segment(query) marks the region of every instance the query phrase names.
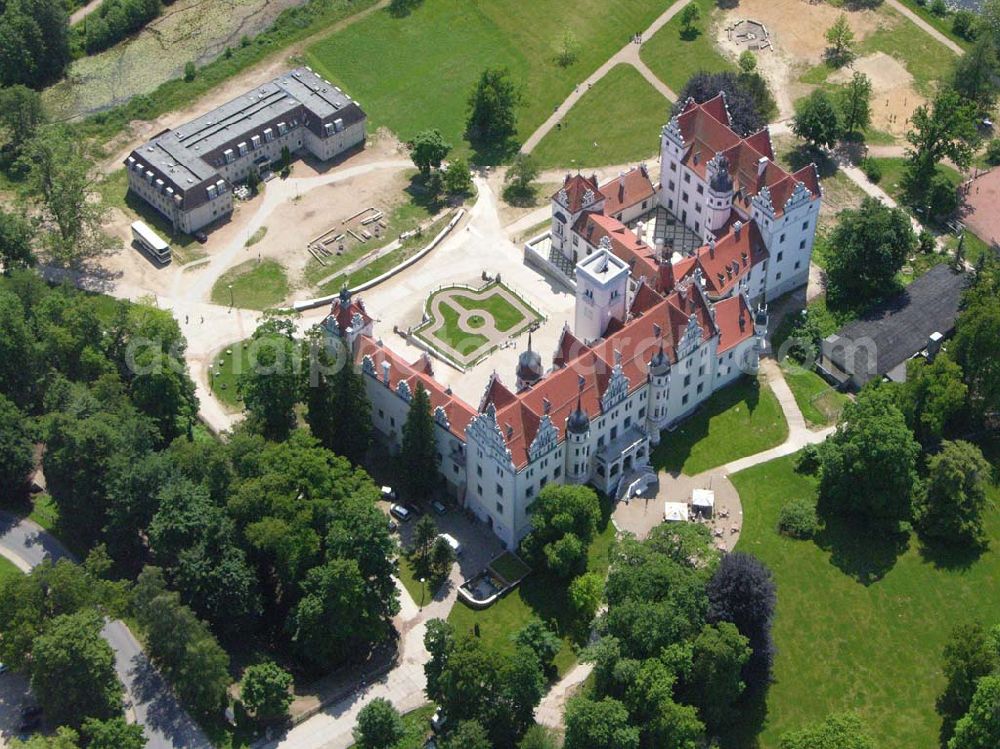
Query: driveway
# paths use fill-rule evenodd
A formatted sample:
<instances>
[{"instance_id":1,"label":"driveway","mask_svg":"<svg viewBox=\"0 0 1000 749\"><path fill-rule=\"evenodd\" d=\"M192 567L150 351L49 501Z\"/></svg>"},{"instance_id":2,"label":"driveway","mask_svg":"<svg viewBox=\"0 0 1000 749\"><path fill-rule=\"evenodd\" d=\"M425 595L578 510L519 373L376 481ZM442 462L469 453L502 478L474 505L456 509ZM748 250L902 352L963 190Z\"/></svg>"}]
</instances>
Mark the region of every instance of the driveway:
<instances>
[{"instance_id":1,"label":"driveway","mask_svg":"<svg viewBox=\"0 0 1000 749\"><path fill-rule=\"evenodd\" d=\"M114 650L116 671L122 683L136 721L142 725L148 740L146 749L199 749L210 747L211 743L181 706L167 684L151 664L132 634L122 621L114 620L105 624L101 634ZM0 553L26 573L46 558L75 560L56 538L32 521L0 511ZM4 674L0 683L0 737L10 724L5 722L9 712L16 718L15 711L8 711L5 706L14 699L8 684L11 674ZM20 700L26 692L27 684L25 679Z\"/></svg>"}]
</instances>

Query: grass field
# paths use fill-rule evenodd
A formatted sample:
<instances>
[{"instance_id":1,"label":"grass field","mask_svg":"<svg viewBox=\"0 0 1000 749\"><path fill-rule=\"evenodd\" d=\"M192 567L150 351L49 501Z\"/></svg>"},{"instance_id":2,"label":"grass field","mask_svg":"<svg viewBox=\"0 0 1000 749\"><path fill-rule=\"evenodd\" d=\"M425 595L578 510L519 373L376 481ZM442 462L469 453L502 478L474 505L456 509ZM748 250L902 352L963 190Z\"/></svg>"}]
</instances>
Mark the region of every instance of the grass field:
<instances>
[{"instance_id":1,"label":"grass field","mask_svg":"<svg viewBox=\"0 0 1000 749\"><path fill-rule=\"evenodd\" d=\"M447 299L438 308L444 325L433 333L429 332L425 334L427 338L436 340L457 351L460 355L465 356L488 344L490 339L483 335L465 330L459 323L460 317L458 312Z\"/></svg>"},{"instance_id":2,"label":"grass field","mask_svg":"<svg viewBox=\"0 0 1000 749\"><path fill-rule=\"evenodd\" d=\"M544 621L555 624L562 639L562 646L554 661L560 676L564 675L577 661L576 647L587 635L578 622L574 622L567 597L566 584L536 570L530 574L512 591L488 608L476 612L459 601L455 604L448 618L458 632L471 633L478 624L481 636L489 646L508 653L513 652L514 646L511 638L533 616L539 616ZM609 564L609 555L615 536L614 526L610 521L610 505L602 505L603 514L598 533L588 549L588 570L606 575Z\"/></svg>"},{"instance_id":3,"label":"grass field","mask_svg":"<svg viewBox=\"0 0 1000 749\"><path fill-rule=\"evenodd\" d=\"M788 435L788 429L780 405L766 382L753 377L744 377L713 395L675 430L662 432L660 444L652 452L652 465L657 469L694 475L736 459L757 453L782 443Z\"/></svg>"},{"instance_id":4,"label":"grass field","mask_svg":"<svg viewBox=\"0 0 1000 749\"><path fill-rule=\"evenodd\" d=\"M494 294L481 301L459 295L452 298L466 310L475 311L485 311L491 315L498 330L502 332L507 331L526 320L524 314L503 297Z\"/></svg>"},{"instance_id":5,"label":"grass field","mask_svg":"<svg viewBox=\"0 0 1000 749\"><path fill-rule=\"evenodd\" d=\"M699 32L691 38L682 37L682 26L679 13L651 39L644 41L641 52L641 59L660 79L675 91L679 93L691 75L699 71L718 72L736 69L735 65L717 49L713 41L712 20L716 7L714 0L692 0L701 8L702 19L699 23Z\"/></svg>"},{"instance_id":6,"label":"grass field","mask_svg":"<svg viewBox=\"0 0 1000 749\"><path fill-rule=\"evenodd\" d=\"M8 579L23 574L19 568L10 561L4 557L0 556L0 584L1 584Z\"/></svg>"},{"instance_id":7,"label":"grass field","mask_svg":"<svg viewBox=\"0 0 1000 749\"><path fill-rule=\"evenodd\" d=\"M974 44L952 32L952 26L954 13L950 8L945 16L937 16L928 9L928 2L923 6L919 5L915 0L899 0L902 4L936 29L963 48L970 49Z\"/></svg>"},{"instance_id":8,"label":"grass field","mask_svg":"<svg viewBox=\"0 0 1000 749\"><path fill-rule=\"evenodd\" d=\"M359 100L369 116L369 127L387 126L404 140L427 128L438 128L461 154L467 101L479 75L486 67L507 67L522 89L518 137L524 140L582 80L627 43L635 31L646 27L668 6L664 0L619 0L614 3L592 0L565 3L560 0L496 0L473 2L466 0L426 0L404 17L395 17L388 9L376 12L346 30L335 33L307 49L307 62ZM574 37L575 61L562 67L557 60L566 31Z\"/></svg>"},{"instance_id":9,"label":"grass field","mask_svg":"<svg viewBox=\"0 0 1000 749\"><path fill-rule=\"evenodd\" d=\"M826 427L836 422L844 405L848 399L847 396L835 390L815 372L797 366L791 367L784 361L782 367L784 377L808 425L812 427Z\"/></svg>"},{"instance_id":10,"label":"grass field","mask_svg":"<svg viewBox=\"0 0 1000 749\"><path fill-rule=\"evenodd\" d=\"M262 310L277 306L286 298L289 292L288 280L283 267L274 260L261 261L249 260L230 269L217 280L212 289L212 302L221 305L233 305L238 308Z\"/></svg>"},{"instance_id":11,"label":"grass field","mask_svg":"<svg viewBox=\"0 0 1000 749\"><path fill-rule=\"evenodd\" d=\"M561 129L552 129L532 152L540 168L573 167L594 167L617 164L632 163L655 157L659 130L669 117L670 104L632 65L620 64L615 67L577 102L562 120ZM619 101L628 111L628 116L621 118L612 129L608 127L608 101Z\"/></svg>"},{"instance_id":12,"label":"grass field","mask_svg":"<svg viewBox=\"0 0 1000 749\"><path fill-rule=\"evenodd\" d=\"M903 549L893 545L892 539L873 537L853 529L827 528L813 541L796 541L776 533L779 508L791 498L816 496L816 479L795 473L793 455L732 475L744 506L744 526L737 549L757 555L773 570L779 594L774 631L777 654L762 733L756 741L752 725L723 746L776 749L781 733L820 720L831 711L858 710L880 749L932 749L938 746L939 721L933 705L943 686L941 651L953 625L978 618L990 627L1000 622L1000 596L985 593L995 590L1000 574L1000 491L992 490L994 507L987 512L987 530L993 546L978 559L940 559L911 537ZM870 576L874 581L868 584L858 581Z\"/></svg>"},{"instance_id":13,"label":"grass field","mask_svg":"<svg viewBox=\"0 0 1000 749\"><path fill-rule=\"evenodd\" d=\"M237 392L237 385L239 374L248 371L250 366L248 347L249 340L235 343L217 354L210 371L210 385L215 396L225 404L233 408L242 408L242 401Z\"/></svg>"}]
</instances>

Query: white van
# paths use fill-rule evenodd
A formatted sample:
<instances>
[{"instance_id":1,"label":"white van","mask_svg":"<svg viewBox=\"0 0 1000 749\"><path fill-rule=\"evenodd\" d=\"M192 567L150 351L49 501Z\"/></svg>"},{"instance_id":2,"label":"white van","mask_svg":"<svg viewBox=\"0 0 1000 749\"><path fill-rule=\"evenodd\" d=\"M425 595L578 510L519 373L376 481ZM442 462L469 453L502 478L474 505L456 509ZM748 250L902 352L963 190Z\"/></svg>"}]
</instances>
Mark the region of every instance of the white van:
<instances>
[{"instance_id":1,"label":"white van","mask_svg":"<svg viewBox=\"0 0 1000 749\"><path fill-rule=\"evenodd\" d=\"M459 556L462 552L463 548L460 542L448 533L442 533L437 537L445 540L452 549L456 556Z\"/></svg>"}]
</instances>

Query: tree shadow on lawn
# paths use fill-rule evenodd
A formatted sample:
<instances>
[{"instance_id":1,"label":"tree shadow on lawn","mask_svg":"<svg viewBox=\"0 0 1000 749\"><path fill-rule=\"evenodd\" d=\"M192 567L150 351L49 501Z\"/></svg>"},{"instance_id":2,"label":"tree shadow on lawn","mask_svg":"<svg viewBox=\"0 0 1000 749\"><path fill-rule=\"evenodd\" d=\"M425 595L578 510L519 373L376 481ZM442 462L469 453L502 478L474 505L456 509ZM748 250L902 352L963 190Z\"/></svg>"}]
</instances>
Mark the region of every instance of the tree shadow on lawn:
<instances>
[{"instance_id":1,"label":"tree shadow on lawn","mask_svg":"<svg viewBox=\"0 0 1000 749\"><path fill-rule=\"evenodd\" d=\"M819 548L830 553L830 562L844 573L866 586L879 581L892 569L898 558L908 549L910 534L900 529L876 524L866 525L828 512L823 515L824 525L813 539Z\"/></svg>"},{"instance_id":2,"label":"tree shadow on lawn","mask_svg":"<svg viewBox=\"0 0 1000 749\"><path fill-rule=\"evenodd\" d=\"M825 179L836 174L839 168L837 161L828 151L806 144L799 144L788 153L787 159L794 172L815 163L820 179Z\"/></svg>"},{"instance_id":3,"label":"tree shadow on lawn","mask_svg":"<svg viewBox=\"0 0 1000 749\"><path fill-rule=\"evenodd\" d=\"M769 686L747 689L737 705L736 716L732 724L720 730L719 740L721 749L757 749L760 745L759 736L765 723L768 711L767 700Z\"/></svg>"},{"instance_id":4,"label":"tree shadow on lawn","mask_svg":"<svg viewBox=\"0 0 1000 749\"><path fill-rule=\"evenodd\" d=\"M433 215L437 213L446 206L447 202L443 196L443 191L437 191L430 189L427 185L428 177L418 173L411 178L410 183L404 190L412 204L425 210L428 214Z\"/></svg>"},{"instance_id":5,"label":"tree shadow on lawn","mask_svg":"<svg viewBox=\"0 0 1000 749\"><path fill-rule=\"evenodd\" d=\"M497 142L487 140L470 138L469 141L473 154L470 162L475 166L497 166L512 159L520 151L521 143L515 138L511 137Z\"/></svg>"},{"instance_id":6,"label":"tree shadow on lawn","mask_svg":"<svg viewBox=\"0 0 1000 749\"><path fill-rule=\"evenodd\" d=\"M954 544L934 539L928 539L920 538L919 552L921 559L932 564L938 569L954 571L965 571L973 566L989 548L989 543L980 543Z\"/></svg>"}]
</instances>

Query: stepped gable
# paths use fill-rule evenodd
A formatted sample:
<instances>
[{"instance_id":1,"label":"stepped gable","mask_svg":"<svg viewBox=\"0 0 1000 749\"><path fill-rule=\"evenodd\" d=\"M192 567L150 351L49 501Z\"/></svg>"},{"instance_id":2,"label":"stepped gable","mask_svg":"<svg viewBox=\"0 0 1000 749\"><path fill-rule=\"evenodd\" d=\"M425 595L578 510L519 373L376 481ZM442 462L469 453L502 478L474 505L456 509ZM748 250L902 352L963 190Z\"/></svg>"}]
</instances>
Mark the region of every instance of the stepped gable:
<instances>
[{"instance_id":1,"label":"stepped gable","mask_svg":"<svg viewBox=\"0 0 1000 749\"><path fill-rule=\"evenodd\" d=\"M690 316L694 315L702 331L702 342L706 341L717 333L716 327L712 320L711 313L704 297L693 282L688 281L679 285L676 291L667 297L667 323L664 328L669 331L669 335L674 342L680 341L687 328ZM671 363L676 361L675 355Z\"/></svg>"},{"instance_id":2,"label":"stepped gable","mask_svg":"<svg viewBox=\"0 0 1000 749\"><path fill-rule=\"evenodd\" d=\"M562 188L553 195L552 199L558 199L563 191L567 192L567 209L571 213L576 213L584 207L584 197L588 191L593 191L596 201L605 198L599 187L596 176L586 177L579 174L573 175L566 175Z\"/></svg>"},{"instance_id":3,"label":"stepped gable","mask_svg":"<svg viewBox=\"0 0 1000 749\"><path fill-rule=\"evenodd\" d=\"M755 133L748 136L744 139L744 143L769 159L774 161L774 157L773 147L768 127L766 126Z\"/></svg>"},{"instance_id":4,"label":"stepped gable","mask_svg":"<svg viewBox=\"0 0 1000 749\"><path fill-rule=\"evenodd\" d=\"M747 303L746 299L741 293L723 300L715 304L715 322L720 336L717 353L721 354L754 335L754 327L753 314Z\"/></svg>"},{"instance_id":5,"label":"stepped gable","mask_svg":"<svg viewBox=\"0 0 1000 749\"><path fill-rule=\"evenodd\" d=\"M384 363L389 365L389 385L395 393L400 381L406 381L411 391L415 391L418 381L428 391L432 413L440 406L449 420L449 428L452 434L464 441L466 428L476 415L476 411L470 406L442 386L436 379L420 370L416 366L407 363L390 349L367 336L359 336L355 363L361 366L366 356L370 356L373 362L375 375L380 382L384 382Z\"/></svg>"},{"instance_id":6,"label":"stepped gable","mask_svg":"<svg viewBox=\"0 0 1000 749\"><path fill-rule=\"evenodd\" d=\"M769 254L756 222L752 221L740 227L738 233L734 227L716 242L714 248L710 245L702 246L697 252L697 263L702 271L706 290L712 297L725 295L748 274L752 266L767 259Z\"/></svg>"},{"instance_id":7,"label":"stepped gable","mask_svg":"<svg viewBox=\"0 0 1000 749\"><path fill-rule=\"evenodd\" d=\"M600 187L601 194L605 196L606 201L604 211L608 215L615 215L644 201L654 198L657 192L649 177L648 170L644 165L633 168L608 181Z\"/></svg>"},{"instance_id":8,"label":"stepped gable","mask_svg":"<svg viewBox=\"0 0 1000 749\"><path fill-rule=\"evenodd\" d=\"M498 411L516 400L516 395L502 383L498 374L494 371L491 375L480 402L479 411L483 413L491 402Z\"/></svg>"},{"instance_id":9,"label":"stepped gable","mask_svg":"<svg viewBox=\"0 0 1000 749\"><path fill-rule=\"evenodd\" d=\"M355 314L360 315L362 320L362 327L372 322L372 318L367 314L363 301L359 299L354 301L348 291L344 289L332 304L330 317L334 318L342 336L345 335L351 327Z\"/></svg>"},{"instance_id":10,"label":"stepped gable","mask_svg":"<svg viewBox=\"0 0 1000 749\"><path fill-rule=\"evenodd\" d=\"M567 323L563 329L555 352L553 356L553 367L558 368L565 367L568 362L578 357L591 349L587 345L575 337Z\"/></svg>"},{"instance_id":11,"label":"stepped gable","mask_svg":"<svg viewBox=\"0 0 1000 749\"><path fill-rule=\"evenodd\" d=\"M811 163L790 175L795 180L802 183L814 198L822 195L822 188L820 184L818 171L815 163Z\"/></svg>"}]
</instances>

